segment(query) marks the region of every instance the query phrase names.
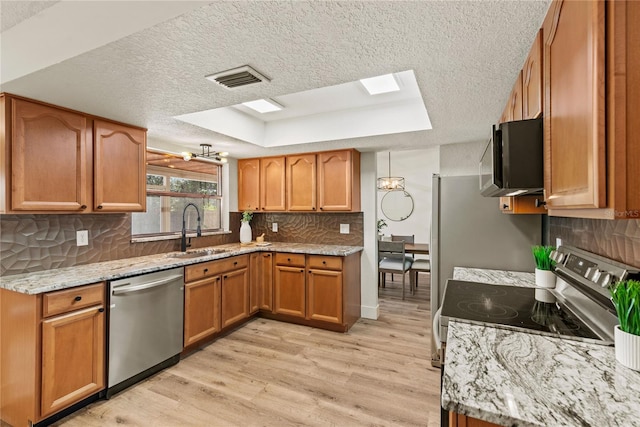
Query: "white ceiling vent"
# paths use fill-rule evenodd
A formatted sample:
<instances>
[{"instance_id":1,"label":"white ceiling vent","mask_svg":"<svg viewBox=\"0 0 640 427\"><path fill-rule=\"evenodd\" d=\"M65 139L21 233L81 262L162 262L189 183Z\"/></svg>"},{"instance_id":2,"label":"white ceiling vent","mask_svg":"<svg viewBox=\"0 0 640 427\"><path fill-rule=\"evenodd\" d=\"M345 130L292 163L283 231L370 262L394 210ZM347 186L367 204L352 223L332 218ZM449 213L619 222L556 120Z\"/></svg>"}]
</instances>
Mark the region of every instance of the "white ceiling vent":
<instances>
[{"instance_id":1,"label":"white ceiling vent","mask_svg":"<svg viewBox=\"0 0 640 427\"><path fill-rule=\"evenodd\" d=\"M226 88L231 89L265 81L269 83L270 79L249 66L245 65L237 68L232 69L206 76L207 79L216 83Z\"/></svg>"}]
</instances>

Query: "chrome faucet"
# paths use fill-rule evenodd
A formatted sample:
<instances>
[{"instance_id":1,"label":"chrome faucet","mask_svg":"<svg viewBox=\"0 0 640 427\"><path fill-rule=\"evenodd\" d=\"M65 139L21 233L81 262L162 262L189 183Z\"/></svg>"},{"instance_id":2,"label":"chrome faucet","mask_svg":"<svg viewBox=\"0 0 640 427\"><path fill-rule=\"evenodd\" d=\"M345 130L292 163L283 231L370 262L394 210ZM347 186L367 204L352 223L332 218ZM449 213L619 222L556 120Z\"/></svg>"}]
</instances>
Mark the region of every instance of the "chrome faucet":
<instances>
[{"instance_id":1,"label":"chrome faucet","mask_svg":"<svg viewBox=\"0 0 640 427\"><path fill-rule=\"evenodd\" d=\"M201 235L201 222L200 213L196 205L192 203L188 203L183 210L182 226L181 237L181 252L186 252L187 247L190 247L191 245L187 245L186 238L186 228L185 215L186 211L189 206L193 206L196 210L197 214L197 236L200 237Z\"/></svg>"}]
</instances>

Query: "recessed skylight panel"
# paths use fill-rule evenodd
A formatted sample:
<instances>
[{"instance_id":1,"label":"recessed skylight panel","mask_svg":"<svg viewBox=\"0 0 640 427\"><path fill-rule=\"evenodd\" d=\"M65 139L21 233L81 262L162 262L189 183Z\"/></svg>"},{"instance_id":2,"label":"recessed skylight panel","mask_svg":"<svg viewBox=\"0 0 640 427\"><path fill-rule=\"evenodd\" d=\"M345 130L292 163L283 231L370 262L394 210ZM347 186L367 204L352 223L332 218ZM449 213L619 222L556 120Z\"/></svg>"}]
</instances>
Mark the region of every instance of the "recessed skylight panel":
<instances>
[{"instance_id":1,"label":"recessed skylight panel","mask_svg":"<svg viewBox=\"0 0 640 427\"><path fill-rule=\"evenodd\" d=\"M281 105L272 100L262 99L241 103L243 105L256 111L260 113L266 113L270 112L279 111L283 109Z\"/></svg>"},{"instance_id":2,"label":"recessed skylight panel","mask_svg":"<svg viewBox=\"0 0 640 427\"><path fill-rule=\"evenodd\" d=\"M370 95L374 95L386 93L399 91L400 89L398 84L393 74L387 74L379 76L370 78L362 79L360 81Z\"/></svg>"}]
</instances>

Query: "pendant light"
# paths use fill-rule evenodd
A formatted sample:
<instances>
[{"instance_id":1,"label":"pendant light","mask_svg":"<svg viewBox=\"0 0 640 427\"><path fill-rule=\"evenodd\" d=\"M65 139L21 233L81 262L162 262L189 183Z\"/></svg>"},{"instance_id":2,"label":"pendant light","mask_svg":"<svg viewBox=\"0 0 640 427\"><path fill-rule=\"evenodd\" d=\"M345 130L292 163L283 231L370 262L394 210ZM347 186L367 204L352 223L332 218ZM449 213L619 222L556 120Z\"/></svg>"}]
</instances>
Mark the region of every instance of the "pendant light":
<instances>
[{"instance_id":1,"label":"pendant light","mask_svg":"<svg viewBox=\"0 0 640 427\"><path fill-rule=\"evenodd\" d=\"M377 189L381 191L404 191L405 187L405 177L395 177L391 176L391 168L390 151L388 154L388 176L384 177L379 177L377 180Z\"/></svg>"}]
</instances>

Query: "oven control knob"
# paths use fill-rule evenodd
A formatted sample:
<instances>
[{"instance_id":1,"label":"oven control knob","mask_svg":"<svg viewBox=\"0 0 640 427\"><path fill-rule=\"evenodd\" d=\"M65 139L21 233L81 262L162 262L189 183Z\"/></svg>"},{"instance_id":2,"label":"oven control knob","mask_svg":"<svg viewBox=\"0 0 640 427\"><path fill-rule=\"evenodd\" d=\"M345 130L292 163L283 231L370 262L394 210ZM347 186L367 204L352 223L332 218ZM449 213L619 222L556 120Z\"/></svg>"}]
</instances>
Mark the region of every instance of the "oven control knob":
<instances>
[{"instance_id":1,"label":"oven control knob","mask_svg":"<svg viewBox=\"0 0 640 427\"><path fill-rule=\"evenodd\" d=\"M585 279L594 280L593 277L598 270L593 268L594 267L588 267L584 274Z\"/></svg>"},{"instance_id":2,"label":"oven control knob","mask_svg":"<svg viewBox=\"0 0 640 427\"><path fill-rule=\"evenodd\" d=\"M555 252L555 256L552 256L552 259L557 263L561 263L564 261L565 257L565 255L561 252L557 251L554 251L551 253Z\"/></svg>"},{"instance_id":3,"label":"oven control knob","mask_svg":"<svg viewBox=\"0 0 640 427\"><path fill-rule=\"evenodd\" d=\"M587 271L592 270L592 271L588 277L590 280L596 283L598 282L601 277L602 273L602 271L596 268L590 267Z\"/></svg>"},{"instance_id":4,"label":"oven control knob","mask_svg":"<svg viewBox=\"0 0 640 427\"><path fill-rule=\"evenodd\" d=\"M600 283L603 288L610 286L612 284L614 277L612 274L608 273L604 273L601 278Z\"/></svg>"}]
</instances>

